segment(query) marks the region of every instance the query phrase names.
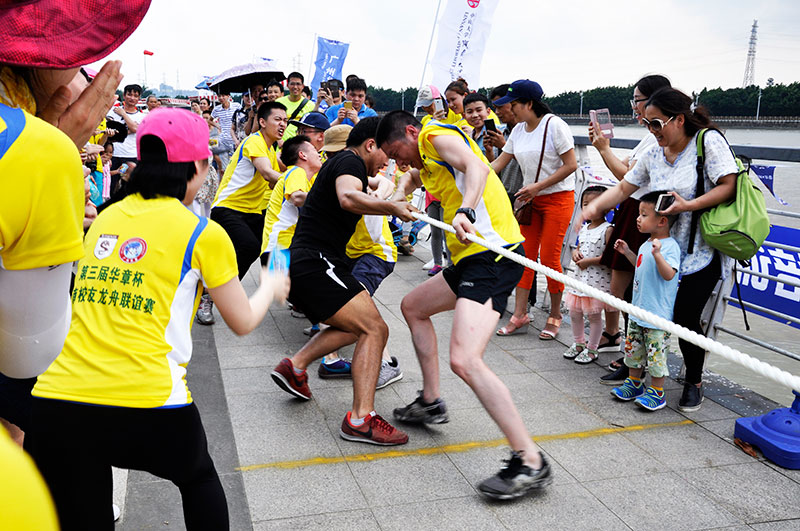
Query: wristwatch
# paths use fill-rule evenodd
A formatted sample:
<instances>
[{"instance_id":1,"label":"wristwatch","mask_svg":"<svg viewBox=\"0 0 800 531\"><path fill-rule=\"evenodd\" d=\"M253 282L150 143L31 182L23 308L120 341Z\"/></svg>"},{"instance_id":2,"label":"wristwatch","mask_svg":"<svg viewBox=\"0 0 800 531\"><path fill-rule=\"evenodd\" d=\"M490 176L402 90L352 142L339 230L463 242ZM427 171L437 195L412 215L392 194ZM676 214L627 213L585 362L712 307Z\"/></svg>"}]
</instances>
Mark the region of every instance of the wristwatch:
<instances>
[{"instance_id":1,"label":"wristwatch","mask_svg":"<svg viewBox=\"0 0 800 531\"><path fill-rule=\"evenodd\" d=\"M476 220L476 214L474 210L475 209L464 207L457 209L456 214L461 213L465 215L470 222L474 224Z\"/></svg>"}]
</instances>

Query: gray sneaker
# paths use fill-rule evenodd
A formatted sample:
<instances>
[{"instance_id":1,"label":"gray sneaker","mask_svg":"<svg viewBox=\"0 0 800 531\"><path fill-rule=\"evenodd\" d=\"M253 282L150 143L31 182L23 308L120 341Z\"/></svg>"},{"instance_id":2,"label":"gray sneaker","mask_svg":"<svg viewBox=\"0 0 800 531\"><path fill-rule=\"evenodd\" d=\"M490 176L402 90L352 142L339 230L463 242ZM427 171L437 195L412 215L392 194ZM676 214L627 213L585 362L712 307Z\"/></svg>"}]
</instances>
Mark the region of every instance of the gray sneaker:
<instances>
[{"instance_id":1,"label":"gray sneaker","mask_svg":"<svg viewBox=\"0 0 800 531\"><path fill-rule=\"evenodd\" d=\"M393 413L395 418L400 421L418 424L438 424L450 422L447 413L445 403L438 397L433 403L427 404L423 399L423 395L422 391L418 391L418 396L413 402L406 406L401 408L394 408Z\"/></svg>"},{"instance_id":2,"label":"gray sneaker","mask_svg":"<svg viewBox=\"0 0 800 531\"><path fill-rule=\"evenodd\" d=\"M201 299L196 316L198 322L203 325L211 325L215 323L215 319L212 311L213 303L209 294L203 294Z\"/></svg>"},{"instance_id":3,"label":"gray sneaker","mask_svg":"<svg viewBox=\"0 0 800 531\"><path fill-rule=\"evenodd\" d=\"M386 360L382 360L378 381L375 389L381 389L402 379L403 378L403 374L399 367L398 361L393 355L391 358L391 362L387 362Z\"/></svg>"},{"instance_id":4,"label":"gray sneaker","mask_svg":"<svg viewBox=\"0 0 800 531\"><path fill-rule=\"evenodd\" d=\"M524 464L520 455L512 450L511 458L505 461L506 465L495 475L481 482L478 489L481 494L492 499L507 500L519 497L535 489L542 488L552 483L552 473L551 468L545 457L541 453L542 465L540 469L535 470Z\"/></svg>"}]
</instances>

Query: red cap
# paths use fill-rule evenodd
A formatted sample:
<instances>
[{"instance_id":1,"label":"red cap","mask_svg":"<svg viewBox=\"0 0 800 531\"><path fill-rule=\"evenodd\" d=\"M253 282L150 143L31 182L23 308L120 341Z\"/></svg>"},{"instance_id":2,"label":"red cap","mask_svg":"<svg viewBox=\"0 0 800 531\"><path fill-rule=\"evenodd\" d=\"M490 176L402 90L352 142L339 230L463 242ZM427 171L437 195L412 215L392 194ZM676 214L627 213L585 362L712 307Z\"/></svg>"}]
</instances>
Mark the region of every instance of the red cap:
<instances>
[{"instance_id":1,"label":"red cap","mask_svg":"<svg viewBox=\"0 0 800 531\"><path fill-rule=\"evenodd\" d=\"M137 130L137 152L141 161L141 141L144 136L153 135L159 138L165 144L168 163L191 162L206 159L212 155L209 149L209 130L207 122L196 114L184 109L166 108L156 108L142 121Z\"/></svg>"},{"instance_id":2,"label":"red cap","mask_svg":"<svg viewBox=\"0 0 800 531\"><path fill-rule=\"evenodd\" d=\"M141 22L150 5L150 0L1 0L0 7L0 63L39 68L67 69L86 65L107 56L128 38Z\"/></svg>"}]
</instances>

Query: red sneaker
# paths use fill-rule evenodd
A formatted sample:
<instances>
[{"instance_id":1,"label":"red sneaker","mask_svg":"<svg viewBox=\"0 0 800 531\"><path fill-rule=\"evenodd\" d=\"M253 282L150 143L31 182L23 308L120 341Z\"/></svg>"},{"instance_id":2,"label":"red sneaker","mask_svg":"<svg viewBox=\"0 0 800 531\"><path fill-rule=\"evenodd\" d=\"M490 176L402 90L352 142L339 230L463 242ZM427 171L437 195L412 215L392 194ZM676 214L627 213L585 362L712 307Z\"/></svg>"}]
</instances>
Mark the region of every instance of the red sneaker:
<instances>
[{"instance_id":1,"label":"red sneaker","mask_svg":"<svg viewBox=\"0 0 800 531\"><path fill-rule=\"evenodd\" d=\"M284 358L275 368L270 375L277 385L287 392L295 396L304 400L309 400L312 395L308 385L308 373L304 371L301 375L297 375L294 370L292 362L288 358Z\"/></svg>"},{"instance_id":2,"label":"red sneaker","mask_svg":"<svg viewBox=\"0 0 800 531\"><path fill-rule=\"evenodd\" d=\"M340 429L340 436L346 440L386 446L404 444L408 442L408 435L405 433L395 428L375 412L371 412L364 420L364 424L357 427L350 425L351 412L348 411Z\"/></svg>"}]
</instances>

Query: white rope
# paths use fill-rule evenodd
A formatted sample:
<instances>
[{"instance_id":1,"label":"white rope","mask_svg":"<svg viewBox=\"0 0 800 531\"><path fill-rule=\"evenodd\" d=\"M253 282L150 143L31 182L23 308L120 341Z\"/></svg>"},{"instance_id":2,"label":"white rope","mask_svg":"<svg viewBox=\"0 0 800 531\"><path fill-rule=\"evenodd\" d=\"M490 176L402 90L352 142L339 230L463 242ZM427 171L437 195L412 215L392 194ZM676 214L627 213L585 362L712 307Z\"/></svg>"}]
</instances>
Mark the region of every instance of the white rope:
<instances>
[{"instance_id":1,"label":"white rope","mask_svg":"<svg viewBox=\"0 0 800 531\"><path fill-rule=\"evenodd\" d=\"M708 351L747 368L758 374L796 391L800 392L800 377L778 368L663 318L568 276L558 272L528 258L512 252L505 248L472 234L467 234L467 239L526 267L534 270L631 315L650 323L671 334L694 344ZM413 213L414 216L427 222L431 225L452 233L456 232L452 226L419 213Z\"/></svg>"}]
</instances>

